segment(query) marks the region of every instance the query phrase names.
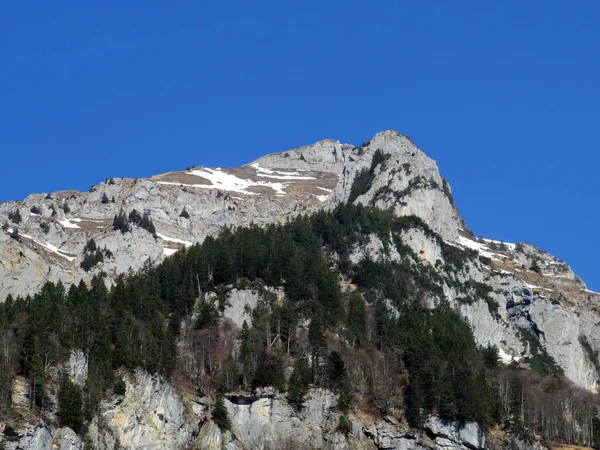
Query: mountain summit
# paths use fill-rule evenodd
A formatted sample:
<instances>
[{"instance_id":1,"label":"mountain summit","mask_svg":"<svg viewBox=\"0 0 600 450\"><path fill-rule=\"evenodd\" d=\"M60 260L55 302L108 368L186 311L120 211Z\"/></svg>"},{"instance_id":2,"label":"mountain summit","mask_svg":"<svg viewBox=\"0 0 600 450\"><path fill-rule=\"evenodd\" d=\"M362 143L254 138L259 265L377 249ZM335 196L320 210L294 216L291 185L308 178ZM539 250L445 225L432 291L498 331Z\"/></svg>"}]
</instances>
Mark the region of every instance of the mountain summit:
<instances>
[{"instance_id":1,"label":"mountain summit","mask_svg":"<svg viewBox=\"0 0 600 450\"><path fill-rule=\"evenodd\" d=\"M7 202L0 205L0 223L4 224L0 239L0 297L35 293L46 280L70 283L83 279L89 282L93 274L104 271L111 279L130 270L138 270L149 259L153 264L183 246L203 241L206 236L215 234L221 227L282 222L297 215L332 207L352 197L351 188L357 173L370 167L377 150L385 157L385 164L376 164L364 191L352 201L384 208L393 208L396 215L417 215L446 240L455 241L464 227L452 200L449 186L440 175L435 162L414 146L410 139L395 131L386 131L377 134L370 142L358 147L331 140L320 141L312 145L269 155L237 168L188 167L185 171L156 175L147 179L110 178L86 192L62 191L49 194L33 194L22 202ZM155 233L133 225L127 234L113 228L114 217L120 214L128 216L133 210L153 221ZM106 249L109 255L91 266L82 263L89 255L87 244L92 238L99 249ZM20 235L18 239L10 238L11 233Z\"/></svg>"}]
</instances>

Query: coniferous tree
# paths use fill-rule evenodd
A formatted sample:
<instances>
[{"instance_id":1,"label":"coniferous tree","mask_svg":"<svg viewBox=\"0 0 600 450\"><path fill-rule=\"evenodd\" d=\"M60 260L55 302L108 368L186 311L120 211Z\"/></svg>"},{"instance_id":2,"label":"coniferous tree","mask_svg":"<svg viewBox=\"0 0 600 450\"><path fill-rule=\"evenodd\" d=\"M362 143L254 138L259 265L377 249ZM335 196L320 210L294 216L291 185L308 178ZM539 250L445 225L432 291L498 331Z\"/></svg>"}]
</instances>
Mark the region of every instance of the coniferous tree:
<instances>
[{"instance_id":1,"label":"coniferous tree","mask_svg":"<svg viewBox=\"0 0 600 450\"><path fill-rule=\"evenodd\" d=\"M310 370L306 357L302 355L300 355L295 358L294 362L293 371L289 381L288 396L289 401L297 408L300 409L302 405L309 386L311 377Z\"/></svg>"},{"instance_id":2,"label":"coniferous tree","mask_svg":"<svg viewBox=\"0 0 600 450\"><path fill-rule=\"evenodd\" d=\"M222 430L228 430L231 426L230 421L227 410L224 403L223 397L220 393L216 399L215 405L212 412L212 419L215 424Z\"/></svg>"},{"instance_id":3,"label":"coniferous tree","mask_svg":"<svg viewBox=\"0 0 600 450\"><path fill-rule=\"evenodd\" d=\"M16 224L20 224L22 220L22 217L18 208L17 208L13 211L9 212L8 217L12 222Z\"/></svg>"},{"instance_id":4,"label":"coniferous tree","mask_svg":"<svg viewBox=\"0 0 600 450\"><path fill-rule=\"evenodd\" d=\"M59 413L61 425L66 426L72 429L77 433L81 433L83 424L82 397L81 388L71 381L69 373L65 372L62 376L58 398L59 402Z\"/></svg>"},{"instance_id":5,"label":"coniferous tree","mask_svg":"<svg viewBox=\"0 0 600 450\"><path fill-rule=\"evenodd\" d=\"M123 233L130 231L130 227L129 226L128 221L124 213L120 212L120 213L114 216L113 223L113 229L121 231Z\"/></svg>"}]
</instances>

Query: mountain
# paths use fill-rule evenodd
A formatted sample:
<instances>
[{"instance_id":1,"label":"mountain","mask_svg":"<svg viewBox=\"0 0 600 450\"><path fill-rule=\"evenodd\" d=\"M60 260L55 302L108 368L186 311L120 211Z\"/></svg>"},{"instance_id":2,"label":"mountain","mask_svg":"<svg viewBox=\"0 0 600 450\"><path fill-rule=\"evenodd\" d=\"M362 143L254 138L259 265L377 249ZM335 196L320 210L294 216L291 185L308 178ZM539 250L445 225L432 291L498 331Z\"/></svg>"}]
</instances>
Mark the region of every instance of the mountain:
<instances>
[{"instance_id":1,"label":"mountain","mask_svg":"<svg viewBox=\"0 0 600 450\"><path fill-rule=\"evenodd\" d=\"M31 195L23 201L0 204L0 298L6 298L3 313L4 362L10 379L13 409L32 421L39 416L64 424L56 397L66 367L88 403L90 386L97 387L96 409L89 410L87 439L96 446L183 448L188 445L263 448L300 440L313 447L344 448L482 448L516 445L526 449L525 437L559 438L589 445L594 442L600 342L598 304L600 294L591 292L566 263L529 244L476 239L458 214L448 182L440 175L436 163L399 132L385 130L358 147L331 140L267 156L237 168L189 168L144 179L111 178L85 192L69 191ZM83 442L68 429L39 424L21 429L20 445L41 448L52 440L79 448ZM98 364L97 336L105 332L109 344L104 344L123 388L116 389L112 369L90 379L90 365ZM337 366L365 374L352 378L353 408L342 407L346 383L332 381L331 372ZM484 432L502 413L492 413L496 394L504 401L508 438ZM433 387L420 385L438 370L453 388L432 400ZM34 310L54 303L63 310L52 320L62 323L60 331L50 331L52 313L36 322ZM429 326L433 340L423 335L423 348L439 354L433 363L413 349L411 341ZM231 423L219 430L212 401L224 389L222 404ZM527 387L530 409L517 420L510 398L521 385L521 412ZM481 398L463 397L455 370L474 364L462 380L470 392L481 392ZM542 407L533 396L541 386L563 403ZM45 335L60 342L52 359L35 341ZM483 368L486 351L498 353L503 369ZM244 337L261 335L247 344L252 363L244 369ZM574 395L580 396L588 412L575 418ZM549 424L545 411L566 410L571 412ZM476 367L494 388L493 395L477 379ZM107 323L94 332L94 314ZM231 356L232 369L216 354ZM539 381L521 378L531 369ZM313 389L298 393L291 387L306 385ZM556 387L551 380L564 380L567 387ZM73 311L90 302L91 311ZM382 356L362 365L354 361ZM269 377L283 367L280 380ZM384 390L385 379L398 387ZM517 422L529 431L517 434ZM275 366L261 369L261 361Z\"/></svg>"}]
</instances>

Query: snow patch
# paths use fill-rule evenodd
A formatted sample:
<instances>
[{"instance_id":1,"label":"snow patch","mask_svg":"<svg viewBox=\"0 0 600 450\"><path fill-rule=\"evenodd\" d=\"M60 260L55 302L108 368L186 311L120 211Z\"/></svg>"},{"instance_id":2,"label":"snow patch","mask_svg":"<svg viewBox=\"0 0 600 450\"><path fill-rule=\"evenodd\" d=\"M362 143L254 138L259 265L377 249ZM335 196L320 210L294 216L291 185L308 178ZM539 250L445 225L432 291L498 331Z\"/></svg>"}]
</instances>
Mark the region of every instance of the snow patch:
<instances>
[{"instance_id":1,"label":"snow patch","mask_svg":"<svg viewBox=\"0 0 600 450\"><path fill-rule=\"evenodd\" d=\"M166 236L160 233L156 233L156 235L160 238L165 241L182 244L186 246L190 246L194 244L192 242Z\"/></svg>"},{"instance_id":2,"label":"snow patch","mask_svg":"<svg viewBox=\"0 0 600 450\"><path fill-rule=\"evenodd\" d=\"M177 252L177 249L165 248L163 248L163 252L165 256L169 256L172 255Z\"/></svg>"},{"instance_id":3,"label":"snow patch","mask_svg":"<svg viewBox=\"0 0 600 450\"><path fill-rule=\"evenodd\" d=\"M82 228L75 224L71 223L71 221L76 221L78 222L82 220L80 218L79 220L73 219L65 219L57 222L65 228L78 229Z\"/></svg>"},{"instance_id":4,"label":"snow patch","mask_svg":"<svg viewBox=\"0 0 600 450\"><path fill-rule=\"evenodd\" d=\"M197 168L185 173L198 176L208 180L211 184L188 184L173 182L159 181L158 184L193 187L207 189L218 189L229 192L233 192L248 195L259 195L255 192L247 190L252 187L265 187L273 189L277 197L286 195L285 189L290 183L261 181L254 181L240 178L232 174L224 172L219 168L214 169L202 168ZM257 175L278 179L316 179L313 177L308 177L292 175L288 174L279 176L280 175L260 174ZM274 173L282 173L284 172L272 171L266 168L262 170Z\"/></svg>"},{"instance_id":5,"label":"snow patch","mask_svg":"<svg viewBox=\"0 0 600 450\"><path fill-rule=\"evenodd\" d=\"M484 241L490 243L494 243L498 245L504 244L508 250L514 250L516 246L516 244L514 243L509 243L501 241L497 241L497 240L483 238Z\"/></svg>"},{"instance_id":6,"label":"snow patch","mask_svg":"<svg viewBox=\"0 0 600 450\"><path fill-rule=\"evenodd\" d=\"M505 364L509 364L513 361L517 361L517 362L522 358L513 356L506 352L501 348L499 348L498 351L498 355L501 361Z\"/></svg>"},{"instance_id":7,"label":"snow patch","mask_svg":"<svg viewBox=\"0 0 600 450\"><path fill-rule=\"evenodd\" d=\"M478 252L483 256L493 259L494 255L490 252L485 249L490 250L486 245L465 237L463 236L459 236L459 240L457 242L461 245L470 249L476 250Z\"/></svg>"},{"instance_id":8,"label":"snow patch","mask_svg":"<svg viewBox=\"0 0 600 450\"><path fill-rule=\"evenodd\" d=\"M254 168L255 168L258 176L269 178L281 179L285 179L312 180L316 179L315 177L305 176L300 175L297 171L295 172L289 172L273 170L260 167L258 163L250 164Z\"/></svg>"},{"instance_id":9,"label":"snow patch","mask_svg":"<svg viewBox=\"0 0 600 450\"><path fill-rule=\"evenodd\" d=\"M30 240L53 253L66 259L71 262L77 258L70 255L66 252L51 244L47 240L44 244L36 240L31 236L27 234L23 233L19 231L18 236ZM10 233L14 232L11 227L6 230Z\"/></svg>"}]
</instances>

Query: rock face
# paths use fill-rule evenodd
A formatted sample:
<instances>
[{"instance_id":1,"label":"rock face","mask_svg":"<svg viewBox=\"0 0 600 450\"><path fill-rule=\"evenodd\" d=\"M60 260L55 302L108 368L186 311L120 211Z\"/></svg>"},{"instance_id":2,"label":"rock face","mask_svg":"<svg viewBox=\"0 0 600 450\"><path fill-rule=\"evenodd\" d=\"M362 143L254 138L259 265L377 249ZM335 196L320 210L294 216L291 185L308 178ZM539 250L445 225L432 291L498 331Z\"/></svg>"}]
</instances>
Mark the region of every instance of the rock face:
<instances>
[{"instance_id":1,"label":"rock face","mask_svg":"<svg viewBox=\"0 0 600 450\"><path fill-rule=\"evenodd\" d=\"M126 395L102 403L99 419L89 434L93 437L95 448L108 448L111 444L118 443L123 448L182 448L192 439L192 435L197 426L198 417L191 411L186 410L181 396L174 390L173 386L157 376L153 376L139 369L134 375L125 377L126 387Z\"/></svg>"},{"instance_id":2,"label":"rock face","mask_svg":"<svg viewBox=\"0 0 600 450\"><path fill-rule=\"evenodd\" d=\"M313 448L318 448L322 446L325 435L336 428L339 414L330 412L337 404L337 398L330 392L320 389L311 392L301 411L297 411L289 405L284 396L272 394L266 394L257 398L250 399L230 398L226 402L233 434L249 448L275 448L287 440L301 442Z\"/></svg>"},{"instance_id":3,"label":"rock face","mask_svg":"<svg viewBox=\"0 0 600 450\"><path fill-rule=\"evenodd\" d=\"M69 428L55 428L46 424L41 420L32 427L22 431L18 440L7 440L2 443L6 450L20 449L35 450L83 450L83 445L82 440L74 431Z\"/></svg>"}]
</instances>

